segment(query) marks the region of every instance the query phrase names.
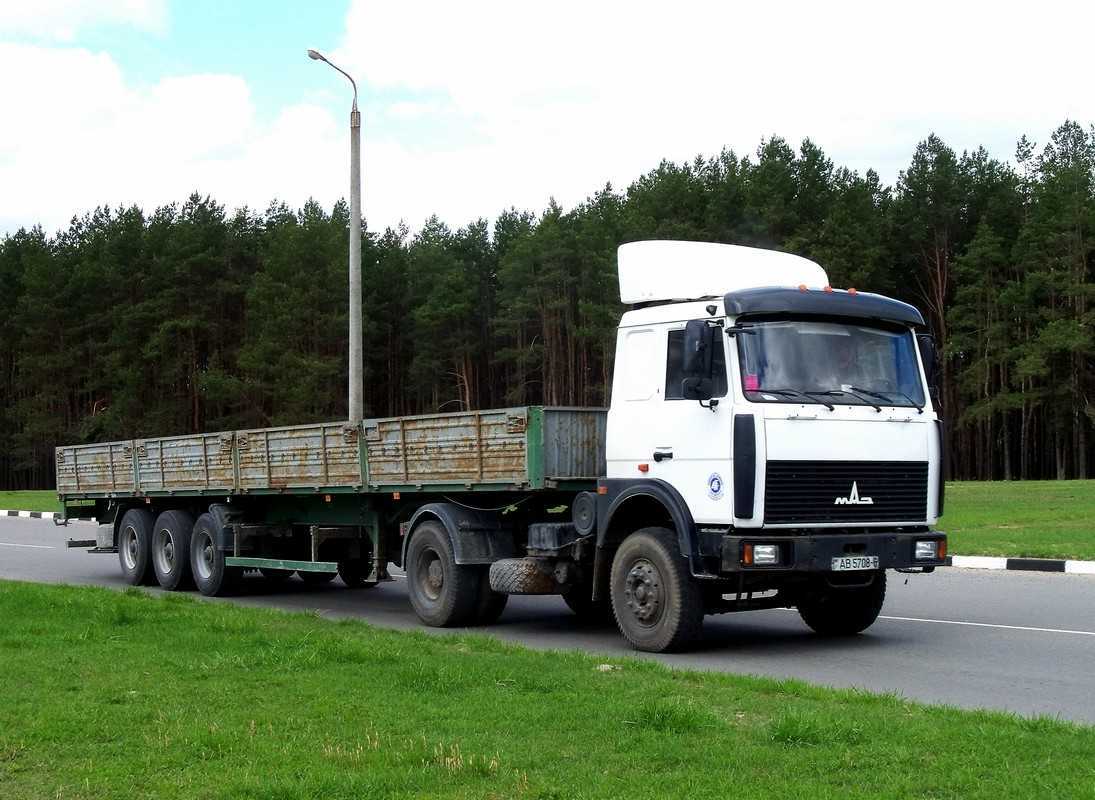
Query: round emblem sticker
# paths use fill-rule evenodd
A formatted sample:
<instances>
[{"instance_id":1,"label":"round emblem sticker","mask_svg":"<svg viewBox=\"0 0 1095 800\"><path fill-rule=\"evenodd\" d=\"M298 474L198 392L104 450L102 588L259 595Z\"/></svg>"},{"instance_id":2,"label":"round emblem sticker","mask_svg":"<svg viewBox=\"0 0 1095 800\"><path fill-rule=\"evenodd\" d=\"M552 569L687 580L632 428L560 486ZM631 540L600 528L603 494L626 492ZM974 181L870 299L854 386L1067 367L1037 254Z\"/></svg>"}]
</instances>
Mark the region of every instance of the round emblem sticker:
<instances>
[{"instance_id":1,"label":"round emblem sticker","mask_svg":"<svg viewBox=\"0 0 1095 800\"><path fill-rule=\"evenodd\" d=\"M711 499L720 499L723 494L723 481L719 473L712 473L707 480L708 494Z\"/></svg>"}]
</instances>

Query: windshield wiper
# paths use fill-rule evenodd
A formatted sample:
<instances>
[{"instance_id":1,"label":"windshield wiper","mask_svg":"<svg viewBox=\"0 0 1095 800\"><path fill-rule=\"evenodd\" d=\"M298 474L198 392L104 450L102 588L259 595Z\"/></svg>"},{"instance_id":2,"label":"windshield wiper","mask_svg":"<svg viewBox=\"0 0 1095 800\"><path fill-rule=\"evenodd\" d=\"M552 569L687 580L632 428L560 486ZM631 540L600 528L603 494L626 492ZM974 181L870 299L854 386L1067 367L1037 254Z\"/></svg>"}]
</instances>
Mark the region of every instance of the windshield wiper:
<instances>
[{"instance_id":1,"label":"windshield wiper","mask_svg":"<svg viewBox=\"0 0 1095 800\"><path fill-rule=\"evenodd\" d=\"M764 389L750 390L756 393L766 393L791 397L798 396L807 398L808 402L814 402L822 405L831 411L835 410L835 406L830 402L817 398L816 395L826 393L807 392L791 389L776 389L762 388Z\"/></svg>"},{"instance_id":2,"label":"windshield wiper","mask_svg":"<svg viewBox=\"0 0 1095 800\"><path fill-rule=\"evenodd\" d=\"M845 394L855 397L864 403L872 406L880 414L882 410L882 407L862 394L857 393L859 390L852 391L856 388L851 386L849 390L830 390L823 393L829 396ZM874 393L865 393L869 395ZM887 398L881 398L885 400Z\"/></svg>"},{"instance_id":3,"label":"windshield wiper","mask_svg":"<svg viewBox=\"0 0 1095 800\"><path fill-rule=\"evenodd\" d=\"M867 395L872 396L887 402L892 402L890 398L885 394L867 390L856 386L851 386L850 389ZM922 406L918 404L907 394L899 390L896 390L886 393L899 395L906 399L910 405L916 408L918 413L922 414L924 410Z\"/></svg>"}]
</instances>

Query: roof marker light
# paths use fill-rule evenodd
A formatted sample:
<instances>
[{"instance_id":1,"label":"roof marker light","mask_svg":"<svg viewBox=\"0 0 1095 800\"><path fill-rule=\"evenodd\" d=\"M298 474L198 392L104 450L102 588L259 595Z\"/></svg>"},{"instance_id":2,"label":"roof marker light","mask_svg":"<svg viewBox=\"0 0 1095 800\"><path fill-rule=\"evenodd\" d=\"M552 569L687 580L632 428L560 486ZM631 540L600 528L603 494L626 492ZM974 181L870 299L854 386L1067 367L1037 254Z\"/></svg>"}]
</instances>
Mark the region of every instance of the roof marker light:
<instances>
[{"instance_id":1,"label":"roof marker light","mask_svg":"<svg viewBox=\"0 0 1095 800\"><path fill-rule=\"evenodd\" d=\"M803 292L807 291L807 288L806 284L799 284L798 289Z\"/></svg>"},{"instance_id":2,"label":"roof marker light","mask_svg":"<svg viewBox=\"0 0 1095 800\"><path fill-rule=\"evenodd\" d=\"M848 294L853 296L857 294L857 291L855 287L850 287L847 291Z\"/></svg>"},{"instance_id":3,"label":"roof marker light","mask_svg":"<svg viewBox=\"0 0 1095 800\"><path fill-rule=\"evenodd\" d=\"M826 293L832 293L833 289L830 285L826 285L822 290Z\"/></svg>"}]
</instances>

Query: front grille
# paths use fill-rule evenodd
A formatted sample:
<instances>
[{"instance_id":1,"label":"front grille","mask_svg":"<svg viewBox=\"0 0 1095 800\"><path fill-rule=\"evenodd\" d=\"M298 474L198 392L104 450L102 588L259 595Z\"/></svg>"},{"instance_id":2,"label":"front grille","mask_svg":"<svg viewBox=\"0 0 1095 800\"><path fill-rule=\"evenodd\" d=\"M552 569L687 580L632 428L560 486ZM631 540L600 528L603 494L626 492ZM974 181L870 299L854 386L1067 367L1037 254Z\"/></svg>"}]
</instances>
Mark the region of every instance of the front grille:
<instances>
[{"instance_id":1,"label":"front grille","mask_svg":"<svg viewBox=\"0 0 1095 800\"><path fill-rule=\"evenodd\" d=\"M766 524L877 522L918 522L926 519L928 464L924 462L840 461L768 461L766 468L765 503L764 520ZM838 502L838 498L852 500L858 498L860 503ZM870 504L863 502L866 498L872 499Z\"/></svg>"}]
</instances>

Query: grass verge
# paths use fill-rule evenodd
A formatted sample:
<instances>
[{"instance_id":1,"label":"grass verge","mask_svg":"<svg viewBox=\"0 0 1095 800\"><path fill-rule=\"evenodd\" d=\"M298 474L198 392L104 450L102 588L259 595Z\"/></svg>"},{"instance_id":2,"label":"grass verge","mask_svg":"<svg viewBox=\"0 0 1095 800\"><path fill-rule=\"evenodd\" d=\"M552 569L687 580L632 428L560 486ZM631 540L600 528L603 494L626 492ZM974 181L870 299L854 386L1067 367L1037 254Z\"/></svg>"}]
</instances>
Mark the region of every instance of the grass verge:
<instances>
[{"instance_id":1,"label":"grass verge","mask_svg":"<svg viewBox=\"0 0 1095 800\"><path fill-rule=\"evenodd\" d=\"M313 616L202 602L189 596L0 582L0 798L390 798L801 797L1006 798L1095 796L1095 729L1052 721L919 705L899 698L812 687L799 682L673 671L646 661L530 651L481 636L442 636L377 630L355 621L331 622Z\"/></svg>"},{"instance_id":2,"label":"grass verge","mask_svg":"<svg viewBox=\"0 0 1095 800\"><path fill-rule=\"evenodd\" d=\"M1095 480L1078 481L962 482L948 483L945 512L939 527L949 534L950 552L954 555L977 555L1095 560Z\"/></svg>"},{"instance_id":3,"label":"grass verge","mask_svg":"<svg viewBox=\"0 0 1095 800\"><path fill-rule=\"evenodd\" d=\"M50 511L61 512L61 506L57 499L56 491L50 490L33 490L31 491L0 491L0 510Z\"/></svg>"}]
</instances>

